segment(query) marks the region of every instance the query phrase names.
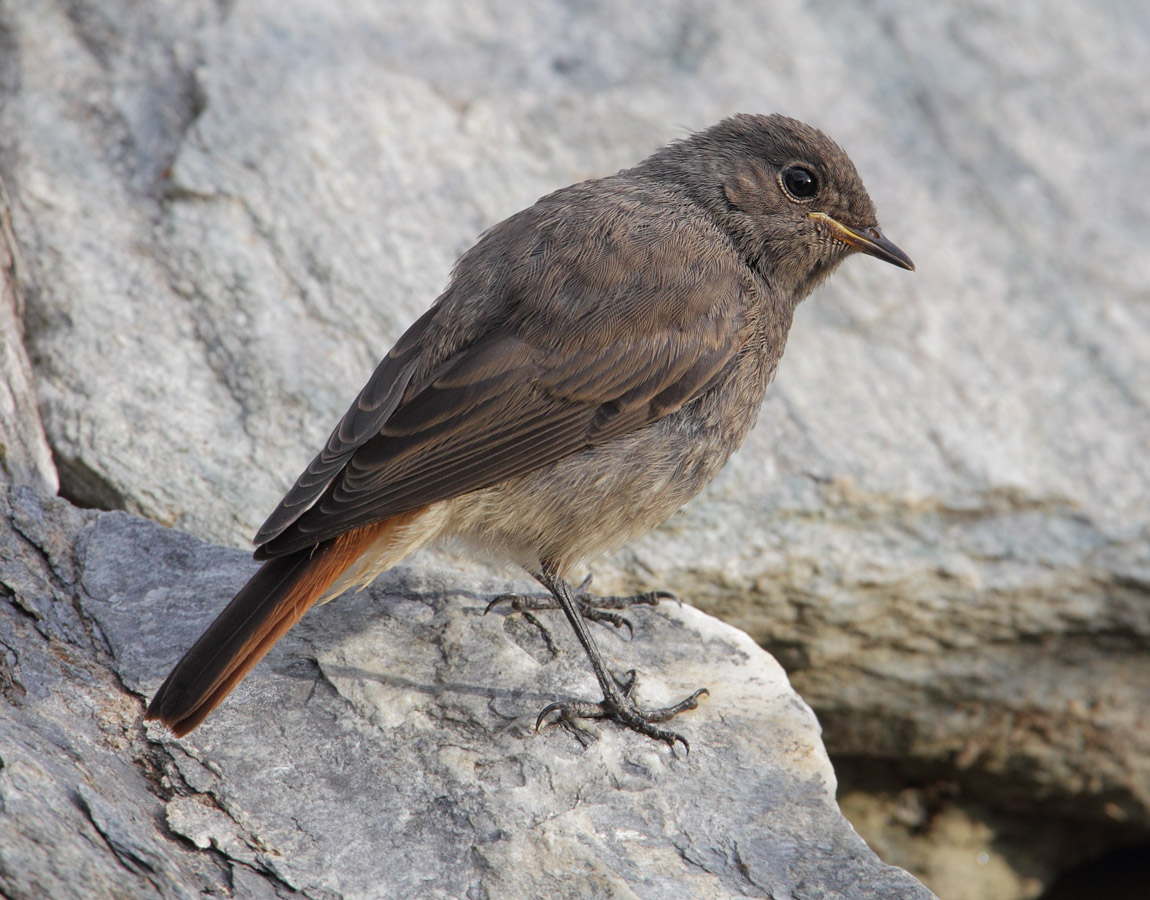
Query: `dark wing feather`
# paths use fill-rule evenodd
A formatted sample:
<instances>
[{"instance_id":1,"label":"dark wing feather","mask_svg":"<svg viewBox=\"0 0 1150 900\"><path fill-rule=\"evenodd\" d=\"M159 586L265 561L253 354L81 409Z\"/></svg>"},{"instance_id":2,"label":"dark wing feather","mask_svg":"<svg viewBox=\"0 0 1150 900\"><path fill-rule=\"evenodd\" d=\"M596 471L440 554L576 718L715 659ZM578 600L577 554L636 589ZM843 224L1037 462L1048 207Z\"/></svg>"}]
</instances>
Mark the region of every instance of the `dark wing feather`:
<instances>
[{"instance_id":1,"label":"dark wing feather","mask_svg":"<svg viewBox=\"0 0 1150 900\"><path fill-rule=\"evenodd\" d=\"M661 418L701 395L732 366L746 336L748 302L744 282L726 256L701 265L716 236L702 227L684 228L674 215L652 213L648 201L620 203L614 220L599 209L593 228L578 229L574 243L555 233L571 227L569 192L566 213L547 221L546 199L493 231L471 252L489 252L511 271L527 272L524 283L503 282L479 333L444 355L436 317L447 323L467 315L466 277L458 275L446 294L389 354L319 455L257 537L259 558L278 556L310 546L353 528L523 475ZM551 259L547 279L513 264L518 252L532 256L541 244L567 247L562 257ZM621 247L602 235L638 216L651 238Z\"/></svg>"},{"instance_id":2,"label":"dark wing feather","mask_svg":"<svg viewBox=\"0 0 1150 900\"><path fill-rule=\"evenodd\" d=\"M323 449L316 455L253 539L257 546L267 543L284 531L323 494L357 448L378 431L395 410L409 384L420 359L420 342L433 316L433 307L413 324L382 361L329 437Z\"/></svg>"}]
</instances>

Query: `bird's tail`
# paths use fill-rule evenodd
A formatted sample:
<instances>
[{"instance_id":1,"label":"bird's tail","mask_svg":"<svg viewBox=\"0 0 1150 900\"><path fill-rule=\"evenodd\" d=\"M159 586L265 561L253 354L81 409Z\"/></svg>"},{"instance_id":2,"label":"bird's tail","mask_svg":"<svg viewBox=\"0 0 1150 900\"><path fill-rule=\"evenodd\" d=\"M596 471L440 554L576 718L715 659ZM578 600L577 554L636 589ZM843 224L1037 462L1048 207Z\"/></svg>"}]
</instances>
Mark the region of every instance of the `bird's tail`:
<instances>
[{"instance_id":1,"label":"bird's tail","mask_svg":"<svg viewBox=\"0 0 1150 900\"><path fill-rule=\"evenodd\" d=\"M160 720L179 737L196 728L311 606L330 592L342 575L370 549L380 549L394 533L406 531L411 514L404 514L336 536L318 545L268 560L239 592L170 673L149 704L144 718Z\"/></svg>"}]
</instances>

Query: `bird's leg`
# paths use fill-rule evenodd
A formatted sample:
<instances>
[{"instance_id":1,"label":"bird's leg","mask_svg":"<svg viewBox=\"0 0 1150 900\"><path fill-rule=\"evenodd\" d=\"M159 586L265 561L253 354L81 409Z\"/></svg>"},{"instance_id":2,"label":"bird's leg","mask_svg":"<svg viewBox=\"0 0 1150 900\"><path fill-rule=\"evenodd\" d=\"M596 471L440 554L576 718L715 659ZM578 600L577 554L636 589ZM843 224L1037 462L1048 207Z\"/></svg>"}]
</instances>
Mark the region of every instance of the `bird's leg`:
<instances>
[{"instance_id":1,"label":"bird's leg","mask_svg":"<svg viewBox=\"0 0 1150 900\"><path fill-rule=\"evenodd\" d=\"M651 710L641 710L631 696L637 680L635 671L631 670L622 682L609 673L601 655L586 626L583 613L571 589L563 579L545 566L543 572L535 576L551 593L573 628L589 659L603 693L603 699L597 703L578 701L552 703L542 710L536 722L536 728L552 713L558 713L561 721L572 722L580 718L607 718L635 731L666 743L673 749L677 741L681 742L689 754L689 743L678 733L658 726L681 712L696 708L699 696L707 692L707 688L701 688L680 702L668 707Z\"/></svg>"},{"instance_id":2,"label":"bird's leg","mask_svg":"<svg viewBox=\"0 0 1150 900\"><path fill-rule=\"evenodd\" d=\"M591 581L590 573L571 594L581 616L590 621L609 624L618 629L625 627L633 634L633 628L629 619L612 610L619 610L638 605L656 606L661 600L677 600L674 594L664 591L650 591L628 596L597 596L588 591ZM524 614L526 618L543 631L546 638L550 637L542 625L531 613L541 610L558 609L562 608L553 594L528 594L506 593L497 596L491 600L486 608L485 614L501 602L508 602L515 611ZM542 577L535 577L543 583Z\"/></svg>"}]
</instances>

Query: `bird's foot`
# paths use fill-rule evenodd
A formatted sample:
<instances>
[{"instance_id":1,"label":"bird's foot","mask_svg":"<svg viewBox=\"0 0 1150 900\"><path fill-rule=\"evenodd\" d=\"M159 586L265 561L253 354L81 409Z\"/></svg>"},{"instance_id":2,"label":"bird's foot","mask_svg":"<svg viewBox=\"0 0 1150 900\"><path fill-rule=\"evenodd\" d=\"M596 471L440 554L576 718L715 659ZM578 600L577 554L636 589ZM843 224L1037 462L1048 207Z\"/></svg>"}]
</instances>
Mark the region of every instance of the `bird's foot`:
<instances>
[{"instance_id":1,"label":"bird's foot","mask_svg":"<svg viewBox=\"0 0 1150 900\"><path fill-rule=\"evenodd\" d=\"M674 751L676 743L681 743L689 756L690 748L688 741L679 733L659 726L682 712L697 708L699 697L710 692L705 688L700 688L686 698L671 706L647 710L640 709L631 696L637 682L636 670L630 670L624 681L615 680L617 690L609 691L602 701L595 703L584 701L564 701L551 703L540 712L536 724L536 731L552 713L558 713L556 722L573 727L578 719L609 719L625 727L656 740L664 742Z\"/></svg>"},{"instance_id":2,"label":"bird's foot","mask_svg":"<svg viewBox=\"0 0 1150 900\"><path fill-rule=\"evenodd\" d=\"M615 611L639 605L655 606L664 600L679 601L674 594L664 591L651 591L628 596L595 596L588 589L592 580L589 574L573 593L572 597L581 616L586 620L609 624L618 629L625 627L633 636L633 627L629 619ZM561 609L560 605L552 594L528 594L506 593L497 596L490 601L485 610L485 614L500 603L507 602L514 611L521 613L538 628L542 631L550 647L554 648L546 629L531 613L542 610Z\"/></svg>"}]
</instances>

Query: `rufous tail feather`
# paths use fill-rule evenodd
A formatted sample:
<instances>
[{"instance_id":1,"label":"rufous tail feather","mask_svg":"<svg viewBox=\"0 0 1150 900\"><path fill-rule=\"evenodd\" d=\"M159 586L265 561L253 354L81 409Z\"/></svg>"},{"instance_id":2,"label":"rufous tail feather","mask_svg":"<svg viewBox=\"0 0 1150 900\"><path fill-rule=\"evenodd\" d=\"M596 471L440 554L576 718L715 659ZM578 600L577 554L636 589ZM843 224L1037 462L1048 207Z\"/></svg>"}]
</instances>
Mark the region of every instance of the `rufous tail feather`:
<instances>
[{"instance_id":1,"label":"rufous tail feather","mask_svg":"<svg viewBox=\"0 0 1150 900\"><path fill-rule=\"evenodd\" d=\"M312 547L266 561L177 664L148 705L145 718L160 720L180 737L197 727L274 645L368 548L381 541L389 530L401 530L416 510L356 529Z\"/></svg>"}]
</instances>

